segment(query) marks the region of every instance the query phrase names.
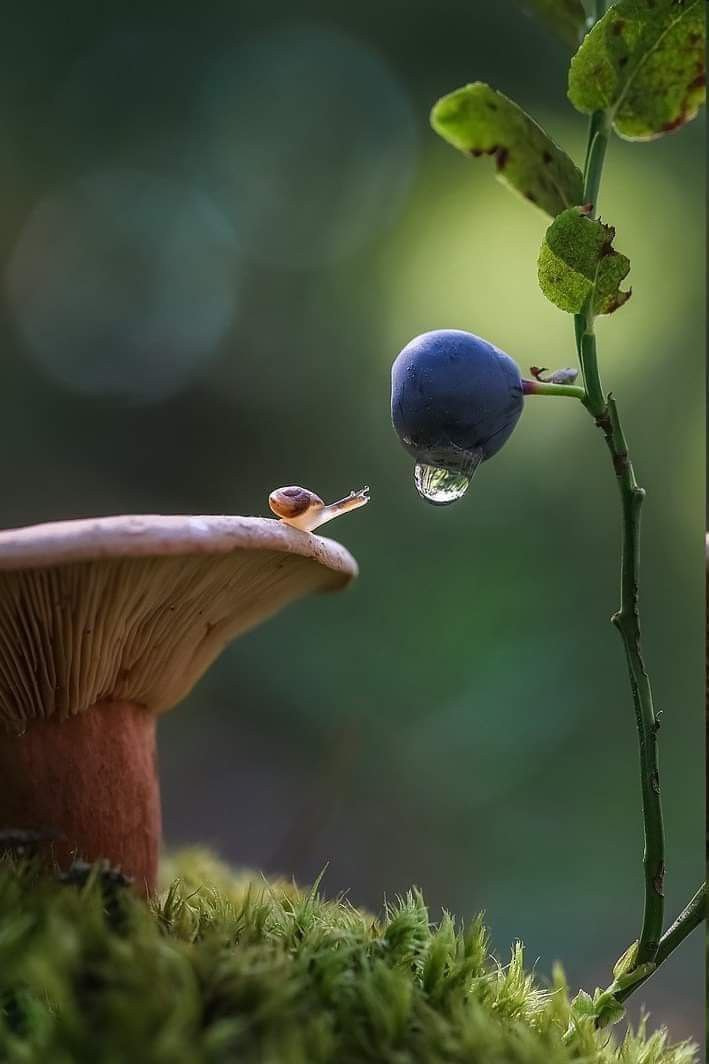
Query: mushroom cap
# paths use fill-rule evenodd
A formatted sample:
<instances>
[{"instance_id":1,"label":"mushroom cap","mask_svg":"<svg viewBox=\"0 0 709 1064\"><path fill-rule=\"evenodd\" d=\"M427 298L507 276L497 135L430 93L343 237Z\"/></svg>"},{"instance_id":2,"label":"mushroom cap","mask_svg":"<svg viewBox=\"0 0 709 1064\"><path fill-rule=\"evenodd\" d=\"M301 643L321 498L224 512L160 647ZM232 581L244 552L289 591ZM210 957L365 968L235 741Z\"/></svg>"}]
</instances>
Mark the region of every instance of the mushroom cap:
<instances>
[{"instance_id":1,"label":"mushroom cap","mask_svg":"<svg viewBox=\"0 0 709 1064\"><path fill-rule=\"evenodd\" d=\"M305 533L274 519L249 517L148 515L111 517L46 524L0 532L0 726L21 733L29 720L81 713L97 703L128 701L160 714L184 698L229 641L309 592L340 589L358 574L355 560L343 546L329 539Z\"/></svg>"}]
</instances>

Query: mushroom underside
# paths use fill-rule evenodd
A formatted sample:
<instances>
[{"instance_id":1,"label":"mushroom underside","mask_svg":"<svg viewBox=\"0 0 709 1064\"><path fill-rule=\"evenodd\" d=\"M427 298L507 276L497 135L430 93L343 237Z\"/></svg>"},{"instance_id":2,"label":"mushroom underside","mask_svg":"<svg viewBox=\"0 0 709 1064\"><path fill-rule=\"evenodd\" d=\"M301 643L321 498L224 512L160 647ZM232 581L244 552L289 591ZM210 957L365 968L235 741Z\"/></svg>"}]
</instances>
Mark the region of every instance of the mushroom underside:
<instances>
[{"instance_id":1,"label":"mushroom underside","mask_svg":"<svg viewBox=\"0 0 709 1064\"><path fill-rule=\"evenodd\" d=\"M36 569L0 571L0 727L20 734L31 721L53 717L67 718L101 702L129 702L159 714L181 701L228 642L308 591L342 584L342 576L308 557L267 551L234 550L230 554L104 559Z\"/></svg>"}]
</instances>

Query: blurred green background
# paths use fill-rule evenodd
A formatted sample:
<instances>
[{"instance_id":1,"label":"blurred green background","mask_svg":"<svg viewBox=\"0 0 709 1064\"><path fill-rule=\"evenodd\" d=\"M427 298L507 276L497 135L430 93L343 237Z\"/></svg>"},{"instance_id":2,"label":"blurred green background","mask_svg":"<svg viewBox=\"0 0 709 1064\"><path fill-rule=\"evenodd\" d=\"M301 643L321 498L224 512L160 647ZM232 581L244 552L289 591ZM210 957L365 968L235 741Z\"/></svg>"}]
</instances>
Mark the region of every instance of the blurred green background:
<instances>
[{"instance_id":1,"label":"blurred green background","mask_svg":"<svg viewBox=\"0 0 709 1064\"><path fill-rule=\"evenodd\" d=\"M264 514L272 487L299 482L330 500L368 482L373 503L328 529L358 557L362 576L351 592L302 602L229 648L184 705L162 722L160 740L167 845L204 841L235 862L308 881L329 861L324 887L371 907L415 881L432 904L467 916L484 907L499 950L521 936L543 979L561 957L573 984L606 985L610 965L637 932L641 901L641 832L634 724L621 646L607 619L617 601L618 506L605 448L590 420L573 401L531 400L509 444L479 473L464 502L443 511L426 506L414 493L411 464L389 426L389 367L398 350L418 332L439 327L470 328L507 350L522 367L574 365L571 319L547 303L537 287L535 262L546 218L494 181L491 161L470 162L434 138L426 120L433 100L467 80L485 79L523 104L579 160L586 123L565 101L565 49L512 5L452 0L345 4L213 3L11 5L4 10L0 93L2 292L2 523L7 526L94 514L161 512ZM620 400L646 501L642 598L646 652L664 717L661 750L668 843L667 913L674 914L702 877L702 807L704 396L703 342L703 125L651 144L612 143L601 205L632 265L632 302L598 328L604 379ZM637 996L678 1035L701 1035L700 934Z\"/></svg>"}]
</instances>

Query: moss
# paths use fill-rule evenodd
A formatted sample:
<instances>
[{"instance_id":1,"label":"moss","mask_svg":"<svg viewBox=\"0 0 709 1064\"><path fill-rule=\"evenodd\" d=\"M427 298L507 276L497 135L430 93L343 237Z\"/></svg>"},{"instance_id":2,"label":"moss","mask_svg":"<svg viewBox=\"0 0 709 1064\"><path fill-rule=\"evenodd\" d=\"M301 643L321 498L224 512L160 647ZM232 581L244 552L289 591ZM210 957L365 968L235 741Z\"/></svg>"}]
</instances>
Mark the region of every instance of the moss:
<instances>
[{"instance_id":1,"label":"moss","mask_svg":"<svg viewBox=\"0 0 709 1064\"><path fill-rule=\"evenodd\" d=\"M236 876L203 853L188 853L168 863L171 883L150 907L123 886L93 869L83 883L63 883L40 872L31 862L0 862L0 1060L5 1064L90 1062L94 1064L217 1064L225 1062L276 1064L454 1062L509 1064L611 1064L685 1064L696 1059L691 1045L670 1046L665 1032L628 1034L620 1045L573 1013L562 974L557 973L553 987L542 990L524 968L522 947L517 943L505 965L491 958L482 919L460 927L447 915L433 926L421 895L414 891L390 906L379 919L354 908L345 899L323 900L316 887L304 892L290 884ZM567 1045L563 1039L571 1022L574 1032Z\"/></svg>"}]
</instances>

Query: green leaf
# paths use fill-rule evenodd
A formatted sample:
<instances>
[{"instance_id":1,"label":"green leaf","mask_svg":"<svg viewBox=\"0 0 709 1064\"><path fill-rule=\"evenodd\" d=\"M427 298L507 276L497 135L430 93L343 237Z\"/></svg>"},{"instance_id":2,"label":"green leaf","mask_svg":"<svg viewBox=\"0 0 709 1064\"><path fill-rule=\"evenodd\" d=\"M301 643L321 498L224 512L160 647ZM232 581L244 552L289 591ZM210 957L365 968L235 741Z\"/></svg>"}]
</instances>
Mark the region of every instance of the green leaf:
<instances>
[{"instance_id":1,"label":"green leaf","mask_svg":"<svg viewBox=\"0 0 709 1064\"><path fill-rule=\"evenodd\" d=\"M538 259L538 274L540 287L550 301L568 313L580 313L589 303L593 314L610 314L630 299L631 291L622 291L619 286L630 270L630 261L612 248L615 229L589 217L586 207L569 209L560 214L548 228Z\"/></svg>"},{"instance_id":2,"label":"green leaf","mask_svg":"<svg viewBox=\"0 0 709 1064\"><path fill-rule=\"evenodd\" d=\"M535 14L544 22L572 49L576 50L583 35L586 22L586 17L583 5L580 0L518 0L519 5L522 9Z\"/></svg>"},{"instance_id":3,"label":"green leaf","mask_svg":"<svg viewBox=\"0 0 709 1064\"><path fill-rule=\"evenodd\" d=\"M477 82L461 88L442 98L435 105L431 114L431 126L445 140L464 153L476 157L487 155L496 157L497 178L553 217L568 207L581 203L583 192L582 175L574 163L518 105L486 84Z\"/></svg>"},{"instance_id":4,"label":"green leaf","mask_svg":"<svg viewBox=\"0 0 709 1064\"><path fill-rule=\"evenodd\" d=\"M593 999L585 990L580 990L571 1003L571 1007L577 1017L595 1017L595 1008Z\"/></svg>"},{"instance_id":5,"label":"green leaf","mask_svg":"<svg viewBox=\"0 0 709 1064\"><path fill-rule=\"evenodd\" d=\"M572 1014L577 1021L591 1020L600 1027L604 1027L614 1024L624 1017L624 1008L616 999L611 990L603 991L597 988L592 998L589 994L581 990L571 1004Z\"/></svg>"},{"instance_id":6,"label":"green leaf","mask_svg":"<svg viewBox=\"0 0 709 1064\"><path fill-rule=\"evenodd\" d=\"M635 966L637 956L639 941L636 939L626 950L617 961L613 968L613 974L615 978L622 976L633 970Z\"/></svg>"},{"instance_id":7,"label":"green leaf","mask_svg":"<svg viewBox=\"0 0 709 1064\"><path fill-rule=\"evenodd\" d=\"M612 986L609 991L613 993L620 991L626 990L646 978L656 970L656 964L653 962L646 962L631 969L631 970L617 976Z\"/></svg>"},{"instance_id":8,"label":"green leaf","mask_svg":"<svg viewBox=\"0 0 709 1064\"><path fill-rule=\"evenodd\" d=\"M594 997L594 1007L597 1026L603 1028L613 1025L623 1019L625 1012L624 1006L616 999L612 990L602 991L597 988Z\"/></svg>"},{"instance_id":9,"label":"green leaf","mask_svg":"<svg viewBox=\"0 0 709 1064\"><path fill-rule=\"evenodd\" d=\"M618 0L590 31L571 63L568 95L574 106L584 113L607 108L617 134L629 140L649 140L680 127L695 117L705 97L704 38L704 0Z\"/></svg>"}]
</instances>

